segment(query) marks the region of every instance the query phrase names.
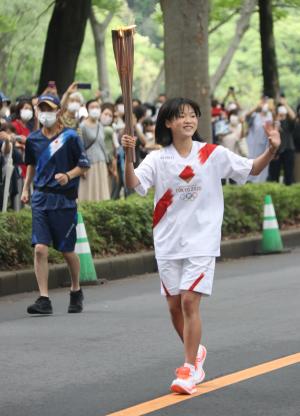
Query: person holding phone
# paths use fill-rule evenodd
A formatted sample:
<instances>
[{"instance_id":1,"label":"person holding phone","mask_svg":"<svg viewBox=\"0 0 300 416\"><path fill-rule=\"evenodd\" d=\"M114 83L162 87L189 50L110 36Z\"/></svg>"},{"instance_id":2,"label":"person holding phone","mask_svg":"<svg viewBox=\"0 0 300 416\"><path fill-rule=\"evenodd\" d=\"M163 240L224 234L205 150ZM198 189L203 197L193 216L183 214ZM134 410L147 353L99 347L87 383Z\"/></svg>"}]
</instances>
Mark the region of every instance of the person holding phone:
<instances>
[{"instance_id":1,"label":"person holding phone","mask_svg":"<svg viewBox=\"0 0 300 416\"><path fill-rule=\"evenodd\" d=\"M84 99L82 95L78 90L79 82L73 82L68 88L62 99L62 113L60 119L64 127L73 129L77 131L79 127L80 121L79 113L81 108L84 104Z\"/></svg>"}]
</instances>

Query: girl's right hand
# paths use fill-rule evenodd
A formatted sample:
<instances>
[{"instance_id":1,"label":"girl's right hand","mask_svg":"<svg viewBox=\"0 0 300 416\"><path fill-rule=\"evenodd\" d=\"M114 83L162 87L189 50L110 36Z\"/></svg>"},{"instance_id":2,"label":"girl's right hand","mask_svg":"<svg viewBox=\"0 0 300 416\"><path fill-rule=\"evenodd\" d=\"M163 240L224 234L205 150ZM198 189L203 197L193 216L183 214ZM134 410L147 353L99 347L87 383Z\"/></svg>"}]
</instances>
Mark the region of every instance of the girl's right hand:
<instances>
[{"instance_id":1,"label":"girl's right hand","mask_svg":"<svg viewBox=\"0 0 300 416\"><path fill-rule=\"evenodd\" d=\"M126 149L134 149L136 144L136 138L128 135L123 135L121 139L121 143L125 150Z\"/></svg>"}]
</instances>

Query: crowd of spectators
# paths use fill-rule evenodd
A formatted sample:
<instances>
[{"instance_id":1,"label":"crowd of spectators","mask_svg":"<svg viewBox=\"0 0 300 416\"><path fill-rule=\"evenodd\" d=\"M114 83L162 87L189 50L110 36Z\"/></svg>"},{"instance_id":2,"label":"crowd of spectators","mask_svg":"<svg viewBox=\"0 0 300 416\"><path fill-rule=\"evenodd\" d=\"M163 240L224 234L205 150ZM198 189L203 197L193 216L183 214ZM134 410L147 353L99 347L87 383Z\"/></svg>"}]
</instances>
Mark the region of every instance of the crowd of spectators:
<instances>
[{"instance_id":1,"label":"crowd of spectators","mask_svg":"<svg viewBox=\"0 0 300 416\"><path fill-rule=\"evenodd\" d=\"M288 185L300 180L300 103L295 111L289 106L285 97L281 96L277 103L267 97L261 97L257 105L249 110L242 109L232 86L223 100L211 99L211 109L213 142L224 146L245 157L254 158L263 152L269 144L264 128L266 123L275 123L280 131L282 143L276 157L259 176L249 178L249 182L281 181ZM130 192L124 187L124 151L121 145L121 139L124 129L124 104L121 96L113 102L103 102L100 95L91 98L86 102L78 87L78 83L74 82L61 97L61 107L59 118L62 126L76 130L82 140L91 164L89 171L80 178L78 201L98 201L126 197ZM18 211L22 206L20 197L26 172L24 161L24 152L26 140L30 133L40 128L37 115L37 96L19 96L13 103L4 93L0 92L0 210L3 205L5 182L9 177L8 207ZM137 138L136 155L136 166L150 152L159 148L155 141L155 122L159 109L166 99L166 94L160 94L154 103L143 103L137 98L133 98L133 112L134 134ZM57 95L55 83L50 81L44 94ZM11 170L8 176L10 165Z\"/></svg>"}]
</instances>

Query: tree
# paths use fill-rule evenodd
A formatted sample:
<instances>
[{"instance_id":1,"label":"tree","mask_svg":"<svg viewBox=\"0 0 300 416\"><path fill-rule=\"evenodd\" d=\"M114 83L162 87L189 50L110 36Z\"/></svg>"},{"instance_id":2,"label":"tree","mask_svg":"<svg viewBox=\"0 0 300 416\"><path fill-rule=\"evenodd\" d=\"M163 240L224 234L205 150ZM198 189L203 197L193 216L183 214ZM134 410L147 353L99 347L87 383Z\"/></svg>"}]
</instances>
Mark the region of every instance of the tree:
<instances>
[{"instance_id":1,"label":"tree","mask_svg":"<svg viewBox=\"0 0 300 416\"><path fill-rule=\"evenodd\" d=\"M273 21L272 4L272 0L259 0L259 16L260 26L261 48L262 63L263 81L263 87L264 95L275 99L279 97L280 90L279 83L279 79L277 63L275 44L275 40L273 30Z\"/></svg>"},{"instance_id":2,"label":"tree","mask_svg":"<svg viewBox=\"0 0 300 416\"><path fill-rule=\"evenodd\" d=\"M105 43L106 33L108 27L115 13L120 9L121 5L120 0L93 0L90 12L90 16L89 16L91 24L94 40L97 65L97 69L98 85L104 99L111 99L109 83L109 77L107 63ZM106 14L102 21L99 21L96 15L96 10L100 10L99 9L106 12Z\"/></svg>"},{"instance_id":3,"label":"tree","mask_svg":"<svg viewBox=\"0 0 300 416\"><path fill-rule=\"evenodd\" d=\"M235 33L229 45L227 50L223 56L217 69L211 77L211 93L213 94L220 81L221 81L226 72L239 45L245 33L248 29L250 24L250 20L253 12L256 6L257 0L244 0L243 4L240 11L240 16L237 22L236 26ZM220 27L220 24L217 26Z\"/></svg>"},{"instance_id":4,"label":"tree","mask_svg":"<svg viewBox=\"0 0 300 416\"><path fill-rule=\"evenodd\" d=\"M164 30L164 44L165 64L166 86L166 93L168 97L181 96L186 96L200 103L202 113L200 126L199 127L200 133L205 140L211 141L210 100L210 90L208 68L208 31L209 9L209 2L205 0L160 0L161 6L163 12Z\"/></svg>"},{"instance_id":5,"label":"tree","mask_svg":"<svg viewBox=\"0 0 300 416\"><path fill-rule=\"evenodd\" d=\"M74 80L77 61L84 38L86 23L90 13L91 5L91 0L55 0L55 5L48 29L38 89L38 93L41 93L46 87L49 80L55 80L59 94L62 94Z\"/></svg>"}]
</instances>

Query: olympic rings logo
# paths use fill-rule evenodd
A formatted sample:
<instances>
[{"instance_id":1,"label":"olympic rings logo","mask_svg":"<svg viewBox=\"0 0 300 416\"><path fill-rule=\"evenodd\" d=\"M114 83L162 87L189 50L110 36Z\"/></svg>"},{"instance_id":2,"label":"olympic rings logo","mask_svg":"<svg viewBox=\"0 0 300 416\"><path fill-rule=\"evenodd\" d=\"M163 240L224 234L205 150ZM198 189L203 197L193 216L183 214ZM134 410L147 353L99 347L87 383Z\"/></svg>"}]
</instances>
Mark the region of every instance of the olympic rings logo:
<instances>
[{"instance_id":1,"label":"olympic rings logo","mask_svg":"<svg viewBox=\"0 0 300 416\"><path fill-rule=\"evenodd\" d=\"M185 193L180 195L180 199L184 201L193 201L197 198L198 194L198 192L187 192L189 193Z\"/></svg>"}]
</instances>

